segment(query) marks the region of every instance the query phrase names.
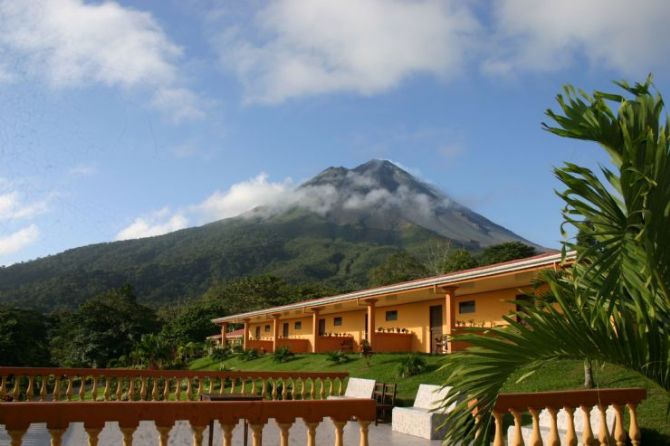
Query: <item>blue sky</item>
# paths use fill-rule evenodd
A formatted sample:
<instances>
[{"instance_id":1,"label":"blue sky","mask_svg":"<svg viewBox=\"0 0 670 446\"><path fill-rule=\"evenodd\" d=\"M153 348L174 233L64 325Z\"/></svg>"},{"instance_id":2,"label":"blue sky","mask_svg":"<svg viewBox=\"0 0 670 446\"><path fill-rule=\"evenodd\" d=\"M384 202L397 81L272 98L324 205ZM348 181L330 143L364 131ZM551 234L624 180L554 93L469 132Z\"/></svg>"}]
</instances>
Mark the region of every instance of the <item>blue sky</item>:
<instances>
[{"instance_id":1,"label":"blue sky","mask_svg":"<svg viewBox=\"0 0 670 446\"><path fill-rule=\"evenodd\" d=\"M561 85L569 82L586 90L611 88L613 79L641 80L652 71L660 91L670 92L669 68L670 8L665 0L638 1L633 9L625 0L538 2L531 0L454 1L444 0L292 0L233 2L188 1L84 2L80 0L0 1L0 265L27 260L85 244L154 235L231 216L272 199L331 165L352 167L375 157L393 160L471 208L538 244L558 247L561 203L552 191L559 186L550 170L567 160L593 167L606 161L596 146L552 137L539 126Z\"/></svg>"}]
</instances>

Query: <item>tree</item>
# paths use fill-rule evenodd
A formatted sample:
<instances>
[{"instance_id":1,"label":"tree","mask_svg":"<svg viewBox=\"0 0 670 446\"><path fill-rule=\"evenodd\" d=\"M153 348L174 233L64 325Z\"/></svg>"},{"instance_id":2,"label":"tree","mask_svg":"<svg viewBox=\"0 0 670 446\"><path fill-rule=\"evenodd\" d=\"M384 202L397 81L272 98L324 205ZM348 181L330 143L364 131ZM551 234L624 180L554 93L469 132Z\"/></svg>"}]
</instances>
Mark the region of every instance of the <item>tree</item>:
<instances>
[{"instance_id":1,"label":"tree","mask_svg":"<svg viewBox=\"0 0 670 446\"><path fill-rule=\"evenodd\" d=\"M586 168L568 163L554 171L566 189L558 194L564 201L564 226L572 226L580 236L578 240L566 239L563 250L576 250L576 263L564 272L546 272L545 278L557 303L526 305L518 314L507 317L508 327L491 329L491 336L465 335L458 338L471 344L471 349L448 356L445 361L446 384L455 386L466 398L448 415L446 441L466 442L476 437L476 444L488 444L487 434L477 436L475 432L490 432L492 408L503 384L514 372L524 368L532 373L548 362L565 359L592 360L612 363L636 372L670 393L670 235L668 228L670 194L670 146L668 138L670 123L663 115L663 101L660 95L652 93L651 78L642 84L617 83L628 95L596 92L592 96L568 86L558 100L562 114L550 110L546 113L557 125L544 127L555 135L596 142L611 156L612 168L602 167L599 175ZM474 399L481 418L474 420L467 402ZM612 101L618 106L616 114L609 106ZM446 401L447 405L454 401L455 394Z\"/></svg>"},{"instance_id":2,"label":"tree","mask_svg":"<svg viewBox=\"0 0 670 446\"><path fill-rule=\"evenodd\" d=\"M156 314L152 309L136 302L136 297L130 285L109 291L86 301L74 312L65 312L58 315L59 324L52 336L52 351L54 358L61 366L84 366L105 367L112 361L129 355L143 335L157 332L160 327Z\"/></svg>"},{"instance_id":3,"label":"tree","mask_svg":"<svg viewBox=\"0 0 670 446\"><path fill-rule=\"evenodd\" d=\"M46 318L37 311L20 309L15 307L0 305L0 363L5 366L44 366L50 364L50 355L48 347L48 324Z\"/></svg>"},{"instance_id":4,"label":"tree","mask_svg":"<svg viewBox=\"0 0 670 446\"><path fill-rule=\"evenodd\" d=\"M442 264L441 270L442 273L446 273L473 268L479 266L479 262L474 258L470 252L464 249L457 249L450 253Z\"/></svg>"},{"instance_id":5,"label":"tree","mask_svg":"<svg viewBox=\"0 0 670 446\"><path fill-rule=\"evenodd\" d=\"M519 259L530 257L536 255L537 253L536 249L521 242L507 242L487 247L480 256L480 265L487 265Z\"/></svg>"},{"instance_id":6,"label":"tree","mask_svg":"<svg viewBox=\"0 0 670 446\"><path fill-rule=\"evenodd\" d=\"M381 286L393 283L411 280L424 277L428 274L428 270L421 262L406 251L400 251L388 257L381 265L370 270L368 277L370 286Z\"/></svg>"}]
</instances>

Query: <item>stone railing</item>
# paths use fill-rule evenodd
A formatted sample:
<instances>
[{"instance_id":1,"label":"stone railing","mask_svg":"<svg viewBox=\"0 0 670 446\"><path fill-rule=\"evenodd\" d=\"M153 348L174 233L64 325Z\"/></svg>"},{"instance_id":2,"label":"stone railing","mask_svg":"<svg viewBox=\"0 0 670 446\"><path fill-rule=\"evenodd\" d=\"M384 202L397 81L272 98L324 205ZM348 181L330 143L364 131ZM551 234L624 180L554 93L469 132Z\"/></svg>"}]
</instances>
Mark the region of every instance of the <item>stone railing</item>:
<instances>
[{"instance_id":1,"label":"stone railing","mask_svg":"<svg viewBox=\"0 0 670 446\"><path fill-rule=\"evenodd\" d=\"M640 444L640 432L637 420L636 409L638 405L646 396L646 390L641 388L625 388L621 389L604 389L527 393L516 393L502 394L498 397L493 414L495 425L494 446L505 446L504 415L511 413L515 423L507 432L509 446L544 445L557 446L563 444L573 446L578 444L591 445L625 445L628 436L632 445L636 446ZM624 428L624 407L628 408L630 422L627 434ZM533 424L529 427L523 426L522 416L529 413Z\"/></svg>"},{"instance_id":2,"label":"stone railing","mask_svg":"<svg viewBox=\"0 0 670 446\"><path fill-rule=\"evenodd\" d=\"M0 401L84 401L88 400L105 401L198 401L203 394L251 394L260 395L265 399L316 400L343 393L343 382L349 375L345 372L293 372L191 371L111 369L0 367Z\"/></svg>"},{"instance_id":3,"label":"stone railing","mask_svg":"<svg viewBox=\"0 0 670 446\"><path fill-rule=\"evenodd\" d=\"M224 402L206 401L176 403L172 402L30 402L0 403L0 424L4 425L11 439L11 446L20 446L26 432L32 423L46 423L52 446L61 446L64 433L72 423L83 423L90 446L97 446L100 433L108 422L117 422L122 434L121 444L128 446L132 444L134 434L141 422L154 421L156 430L150 429L160 446L167 446L170 431L177 421L187 420L191 426L193 446L202 446L205 429L216 421L220 424L224 446L231 446L234 427L242 420L248 422L251 432L253 446L261 446L264 426L274 419L279 431L279 441L271 440L272 444L289 445L289 430L299 417L306 425L306 445L313 446L317 445L316 429L325 417L333 421L336 446L343 446L343 428L347 422L355 418L359 425L359 446L368 446L368 426L375 416L375 402L371 399L345 399L320 401L228 401Z\"/></svg>"}]
</instances>

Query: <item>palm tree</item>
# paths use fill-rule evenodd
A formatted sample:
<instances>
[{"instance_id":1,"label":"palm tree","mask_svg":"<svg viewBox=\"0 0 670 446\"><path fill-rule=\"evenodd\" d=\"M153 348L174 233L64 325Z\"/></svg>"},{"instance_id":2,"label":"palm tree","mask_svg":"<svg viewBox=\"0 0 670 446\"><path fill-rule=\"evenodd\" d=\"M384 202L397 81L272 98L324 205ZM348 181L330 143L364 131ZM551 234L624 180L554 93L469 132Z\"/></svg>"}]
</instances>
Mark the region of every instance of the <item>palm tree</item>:
<instances>
[{"instance_id":1,"label":"palm tree","mask_svg":"<svg viewBox=\"0 0 670 446\"><path fill-rule=\"evenodd\" d=\"M465 395L448 417L447 443L474 439L476 444L487 444L489 435L476 435L477 431L490 433L492 409L504 383L515 372L526 368L531 374L548 362L567 359L599 361L615 364L636 372L654 382L670 393L670 150L668 135L670 121L664 116L662 96L654 91L651 76L646 82L632 86L624 82L617 83L624 95L597 92L591 95L567 85L557 99L562 112L546 111L555 124L543 126L549 132L564 137L596 142L610 155L612 168L601 167L599 174L569 162L554 172L566 189L558 194L565 201L563 230L572 227L577 236L564 242L564 252L575 250L577 259L572 267L562 272L544 274L553 300L539 300L525 304L519 313L505 318L509 326L491 329L493 336L479 336L473 333L462 335L458 339L472 344L467 351L456 353L446 358L444 368L448 377L446 384L459 389L461 395L451 395L445 402L445 406ZM470 404L473 399L480 417L473 419ZM609 106L614 103L619 107L615 112Z\"/></svg>"}]
</instances>

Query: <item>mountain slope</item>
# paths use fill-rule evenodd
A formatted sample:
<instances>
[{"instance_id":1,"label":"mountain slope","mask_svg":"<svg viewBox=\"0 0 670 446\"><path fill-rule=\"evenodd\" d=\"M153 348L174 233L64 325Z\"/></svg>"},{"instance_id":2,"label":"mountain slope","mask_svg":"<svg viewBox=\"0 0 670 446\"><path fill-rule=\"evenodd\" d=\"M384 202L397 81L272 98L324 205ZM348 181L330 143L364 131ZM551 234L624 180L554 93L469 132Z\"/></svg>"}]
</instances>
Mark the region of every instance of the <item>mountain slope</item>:
<instances>
[{"instance_id":1,"label":"mountain slope","mask_svg":"<svg viewBox=\"0 0 670 446\"><path fill-rule=\"evenodd\" d=\"M128 283L134 285L141 301L159 305L198 296L215 281L256 274L274 274L297 282L320 281L338 288L356 288L365 286L367 271L399 247L423 257L431 246L449 239L453 244L474 250L505 241L527 241L451 200L431 186L417 180L405 171L386 161L374 160L354 169L330 168L299 187L285 200L272 207L258 208L244 215L156 237L91 245L66 251L62 253L0 269L0 302L12 302L44 310L74 306L102 290Z\"/></svg>"}]
</instances>

